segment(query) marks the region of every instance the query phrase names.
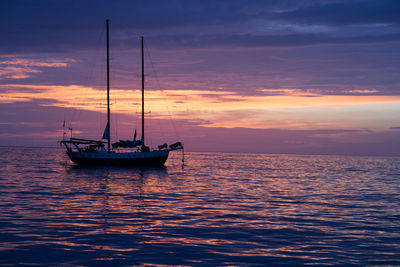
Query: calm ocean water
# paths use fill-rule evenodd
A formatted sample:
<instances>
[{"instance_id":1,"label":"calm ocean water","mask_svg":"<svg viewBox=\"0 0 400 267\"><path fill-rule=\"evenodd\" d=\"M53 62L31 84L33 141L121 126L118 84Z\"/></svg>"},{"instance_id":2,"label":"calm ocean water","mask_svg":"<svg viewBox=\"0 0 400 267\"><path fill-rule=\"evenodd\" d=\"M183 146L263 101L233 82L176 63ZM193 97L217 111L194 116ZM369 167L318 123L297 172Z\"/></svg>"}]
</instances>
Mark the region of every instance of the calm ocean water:
<instances>
[{"instance_id":1,"label":"calm ocean water","mask_svg":"<svg viewBox=\"0 0 400 267\"><path fill-rule=\"evenodd\" d=\"M181 166L180 153L171 156L165 169L93 168L76 167L69 163L62 149L26 148L0 148L0 265L157 265L219 266L224 265L296 265L304 264L333 265L400 265L400 157L360 157L214 153L185 153L185 167Z\"/></svg>"}]
</instances>

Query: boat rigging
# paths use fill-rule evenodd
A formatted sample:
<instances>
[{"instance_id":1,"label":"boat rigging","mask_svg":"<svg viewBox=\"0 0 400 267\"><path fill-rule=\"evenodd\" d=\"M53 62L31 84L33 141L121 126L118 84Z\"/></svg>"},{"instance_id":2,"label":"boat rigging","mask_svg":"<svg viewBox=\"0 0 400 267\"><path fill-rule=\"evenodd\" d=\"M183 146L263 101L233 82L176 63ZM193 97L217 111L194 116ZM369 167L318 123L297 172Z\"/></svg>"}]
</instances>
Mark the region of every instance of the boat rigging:
<instances>
[{"instance_id":1,"label":"boat rigging","mask_svg":"<svg viewBox=\"0 0 400 267\"><path fill-rule=\"evenodd\" d=\"M71 133L71 139L59 141L66 147L67 154L72 161L80 165L91 165L110 166L108 165L141 167L144 166L159 167L164 165L171 151L183 149L183 144L179 141L168 146L167 144L159 145L157 150L151 150L145 143L145 118L144 105L145 101L144 94L145 87L144 86L144 36L141 37L141 83L142 87L141 94L142 102L141 127L142 132L141 139L136 140L136 129L133 140L120 140L119 142L111 143L111 139L110 102L110 89L109 38L109 20L106 20L106 32L107 76L107 124L102 138L108 141L98 140L94 140L78 138L73 138ZM119 148L131 148L135 151L120 151ZM107 143L107 149L105 146Z\"/></svg>"}]
</instances>

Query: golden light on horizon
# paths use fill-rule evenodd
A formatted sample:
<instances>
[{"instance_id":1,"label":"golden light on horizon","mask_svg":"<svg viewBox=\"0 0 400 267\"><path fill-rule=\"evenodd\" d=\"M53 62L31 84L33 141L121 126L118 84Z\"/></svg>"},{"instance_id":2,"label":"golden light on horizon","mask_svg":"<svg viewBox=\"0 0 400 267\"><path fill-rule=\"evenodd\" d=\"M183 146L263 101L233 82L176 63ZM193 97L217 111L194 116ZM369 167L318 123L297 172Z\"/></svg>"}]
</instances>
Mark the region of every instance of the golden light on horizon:
<instances>
[{"instance_id":1,"label":"golden light on horizon","mask_svg":"<svg viewBox=\"0 0 400 267\"><path fill-rule=\"evenodd\" d=\"M246 96L233 91L189 90L147 90L145 94L146 101L145 110L151 112L151 117L163 119L170 114L179 119L200 119L208 122L200 125L210 127L289 128L297 128L301 129L334 127L347 128L352 126L351 120L356 122L357 118L349 119L342 115L335 116L336 109L356 109L360 106L371 105L381 105L400 104L400 96L343 95L319 95L292 89L262 89L261 92L272 93L254 96ZM29 85L9 84L4 86L8 91L1 96L0 103L9 103L23 101L31 101L36 99L49 100L41 106L52 106L100 112L106 112L105 101L105 91L89 87L77 85L62 86L54 85ZM111 107L112 112L130 115L140 111L141 99L141 90L128 90L112 88ZM332 115L325 118L320 117L318 112L330 111ZM301 113L302 117L298 117L296 113Z\"/></svg>"}]
</instances>

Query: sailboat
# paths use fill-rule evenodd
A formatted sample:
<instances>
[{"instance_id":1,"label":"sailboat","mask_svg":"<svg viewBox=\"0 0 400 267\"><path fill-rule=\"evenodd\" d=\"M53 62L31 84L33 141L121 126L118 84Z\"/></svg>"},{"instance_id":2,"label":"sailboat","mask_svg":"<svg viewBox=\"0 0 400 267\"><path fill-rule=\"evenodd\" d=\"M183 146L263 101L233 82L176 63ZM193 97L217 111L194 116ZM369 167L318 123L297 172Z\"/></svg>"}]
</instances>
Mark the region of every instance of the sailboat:
<instances>
[{"instance_id":1,"label":"sailboat","mask_svg":"<svg viewBox=\"0 0 400 267\"><path fill-rule=\"evenodd\" d=\"M136 140L136 132L133 140L121 140L115 143L111 144L110 131L111 127L110 120L110 85L109 72L110 68L109 61L109 20L106 20L107 44L107 124L102 139L107 139L107 141L76 138L71 137L67 140L64 139L59 142L65 146L67 154L72 161L79 165L115 166L150 167L163 167L171 151L183 149L183 144L179 141L168 146L167 144L159 145L157 149L151 149L145 145L144 125L145 121L144 102L144 51L143 47L144 38L141 36L142 90L142 122L141 120L142 134L141 139Z\"/></svg>"}]
</instances>

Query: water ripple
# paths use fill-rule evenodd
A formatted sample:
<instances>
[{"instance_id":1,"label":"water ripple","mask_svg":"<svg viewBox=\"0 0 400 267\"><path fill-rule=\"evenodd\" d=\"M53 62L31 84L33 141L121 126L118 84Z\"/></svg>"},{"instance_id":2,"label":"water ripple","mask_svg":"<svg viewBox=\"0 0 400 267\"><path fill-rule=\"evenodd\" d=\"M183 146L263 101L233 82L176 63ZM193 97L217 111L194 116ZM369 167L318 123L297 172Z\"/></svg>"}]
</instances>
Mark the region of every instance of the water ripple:
<instances>
[{"instance_id":1,"label":"water ripple","mask_svg":"<svg viewBox=\"0 0 400 267\"><path fill-rule=\"evenodd\" d=\"M400 265L400 158L280 155L212 153L186 153L186 165L182 168L179 154L171 157L166 168L157 169L103 168L84 168L70 165L61 149L15 148L0 148L0 264L21 265L199 265L290 265L307 264L330 265Z\"/></svg>"}]
</instances>

